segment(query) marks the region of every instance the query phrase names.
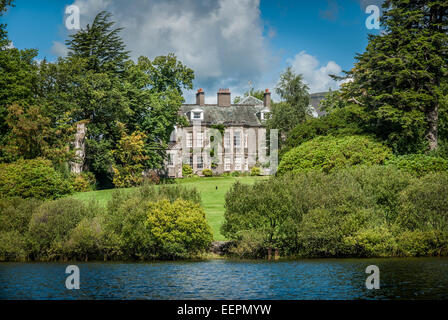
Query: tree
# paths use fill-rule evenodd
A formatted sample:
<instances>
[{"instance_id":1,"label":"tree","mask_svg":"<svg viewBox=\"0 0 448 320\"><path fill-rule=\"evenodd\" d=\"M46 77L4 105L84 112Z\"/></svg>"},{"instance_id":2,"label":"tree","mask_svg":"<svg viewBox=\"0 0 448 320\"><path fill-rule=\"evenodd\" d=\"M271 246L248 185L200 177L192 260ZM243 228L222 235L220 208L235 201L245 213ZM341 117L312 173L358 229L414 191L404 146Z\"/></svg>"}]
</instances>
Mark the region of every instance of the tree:
<instances>
[{"instance_id":1,"label":"tree","mask_svg":"<svg viewBox=\"0 0 448 320\"><path fill-rule=\"evenodd\" d=\"M278 103L274 103L271 108L271 116L267 123L269 129L278 129L281 137L281 141L284 141L289 131L299 124L306 120L309 115L309 99L308 86L303 83L302 76L294 73L289 66L281 76L279 82L275 90L280 97L282 101Z\"/></svg>"},{"instance_id":2,"label":"tree","mask_svg":"<svg viewBox=\"0 0 448 320\"><path fill-rule=\"evenodd\" d=\"M370 130L383 139L398 153L408 153L438 149L438 135L439 113L441 98L444 94L442 85L447 79L448 55L448 3L443 0L412 1L404 0L388 0L383 4L384 12L381 22L384 31L381 35L369 35L369 43L364 53L357 56L357 64L347 75L354 80L344 86L343 93L346 99L363 107L369 116L368 123Z\"/></svg>"}]
</instances>

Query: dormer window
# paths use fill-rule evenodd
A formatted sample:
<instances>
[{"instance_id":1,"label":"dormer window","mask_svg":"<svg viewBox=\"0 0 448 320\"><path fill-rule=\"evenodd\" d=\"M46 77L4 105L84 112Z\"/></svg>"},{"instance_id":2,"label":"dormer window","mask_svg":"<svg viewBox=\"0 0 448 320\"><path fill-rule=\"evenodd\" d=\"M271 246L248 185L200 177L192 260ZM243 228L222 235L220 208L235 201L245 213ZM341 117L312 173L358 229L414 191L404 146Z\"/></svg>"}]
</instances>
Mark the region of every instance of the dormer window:
<instances>
[{"instance_id":1,"label":"dormer window","mask_svg":"<svg viewBox=\"0 0 448 320\"><path fill-rule=\"evenodd\" d=\"M203 110L199 109L195 109L191 111L190 118L192 120L203 120L204 118L204 114Z\"/></svg>"},{"instance_id":2,"label":"dormer window","mask_svg":"<svg viewBox=\"0 0 448 320\"><path fill-rule=\"evenodd\" d=\"M261 111L260 114L260 118L261 120L265 120L269 119L270 114L270 110L266 109L265 109Z\"/></svg>"}]
</instances>

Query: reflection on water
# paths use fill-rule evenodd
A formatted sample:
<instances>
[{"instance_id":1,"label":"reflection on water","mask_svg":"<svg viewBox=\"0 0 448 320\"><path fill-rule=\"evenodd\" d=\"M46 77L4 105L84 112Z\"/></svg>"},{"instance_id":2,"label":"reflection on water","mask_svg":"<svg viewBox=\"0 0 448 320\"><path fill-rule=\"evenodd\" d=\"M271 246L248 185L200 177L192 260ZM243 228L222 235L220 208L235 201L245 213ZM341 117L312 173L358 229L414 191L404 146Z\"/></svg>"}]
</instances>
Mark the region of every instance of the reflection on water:
<instances>
[{"instance_id":1,"label":"reflection on water","mask_svg":"<svg viewBox=\"0 0 448 320\"><path fill-rule=\"evenodd\" d=\"M419 259L337 259L270 262L216 260L201 262L115 263L79 263L81 289L69 291L65 287L65 269L68 264L56 263L0 263L0 299L286 299L448 299L448 258L421 258ZM379 266L381 286L380 290L366 290L365 281L368 276L365 272L366 267L373 264Z\"/></svg>"}]
</instances>

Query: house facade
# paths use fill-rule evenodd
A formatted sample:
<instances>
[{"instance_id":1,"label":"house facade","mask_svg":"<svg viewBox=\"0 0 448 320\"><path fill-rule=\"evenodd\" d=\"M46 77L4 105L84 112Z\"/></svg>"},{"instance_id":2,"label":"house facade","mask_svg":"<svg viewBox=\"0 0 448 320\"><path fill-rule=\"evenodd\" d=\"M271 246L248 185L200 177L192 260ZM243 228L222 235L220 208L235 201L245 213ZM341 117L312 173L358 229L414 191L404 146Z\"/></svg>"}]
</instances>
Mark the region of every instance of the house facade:
<instances>
[{"instance_id":1,"label":"house facade","mask_svg":"<svg viewBox=\"0 0 448 320\"><path fill-rule=\"evenodd\" d=\"M169 177L182 178L182 164L188 164L193 169L193 173L201 175L204 169L211 169L214 173L221 174L227 172L249 172L255 166L262 168L262 172L269 173L269 169L263 170L263 167L269 167L269 159L267 155L266 134L266 120L269 115L271 103L271 93L266 88L263 101L251 96L246 97L237 104L231 104L231 94L229 89L220 89L217 94L217 104L205 104L205 92L200 88L196 94L196 104L183 104L179 112L186 117L189 125L182 127L177 127L171 136L167 152L166 171Z\"/></svg>"}]
</instances>

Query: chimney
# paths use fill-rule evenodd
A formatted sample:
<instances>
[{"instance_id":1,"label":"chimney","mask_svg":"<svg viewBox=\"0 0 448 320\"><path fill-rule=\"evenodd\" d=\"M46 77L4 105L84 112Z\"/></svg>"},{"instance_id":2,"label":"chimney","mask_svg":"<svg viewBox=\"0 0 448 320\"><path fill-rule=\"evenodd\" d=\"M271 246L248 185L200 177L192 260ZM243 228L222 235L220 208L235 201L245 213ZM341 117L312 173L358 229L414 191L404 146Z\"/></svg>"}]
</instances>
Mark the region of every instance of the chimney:
<instances>
[{"instance_id":1,"label":"chimney","mask_svg":"<svg viewBox=\"0 0 448 320\"><path fill-rule=\"evenodd\" d=\"M269 89L266 89L264 95L264 107L268 109L270 109L271 105L271 92L270 94Z\"/></svg>"},{"instance_id":2,"label":"chimney","mask_svg":"<svg viewBox=\"0 0 448 320\"><path fill-rule=\"evenodd\" d=\"M229 89L219 89L219 90L217 94L217 103L219 107L230 107L231 105L231 94Z\"/></svg>"},{"instance_id":3,"label":"chimney","mask_svg":"<svg viewBox=\"0 0 448 320\"><path fill-rule=\"evenodd\" d=\"M196 104L200 106L204 106L205 102L205 94L203 89L201 88L197 90L196 97Z\"/></svg>"}]
</instances>

